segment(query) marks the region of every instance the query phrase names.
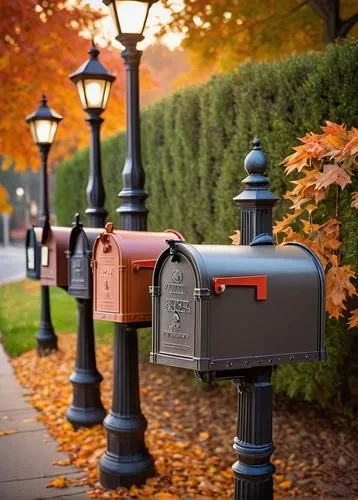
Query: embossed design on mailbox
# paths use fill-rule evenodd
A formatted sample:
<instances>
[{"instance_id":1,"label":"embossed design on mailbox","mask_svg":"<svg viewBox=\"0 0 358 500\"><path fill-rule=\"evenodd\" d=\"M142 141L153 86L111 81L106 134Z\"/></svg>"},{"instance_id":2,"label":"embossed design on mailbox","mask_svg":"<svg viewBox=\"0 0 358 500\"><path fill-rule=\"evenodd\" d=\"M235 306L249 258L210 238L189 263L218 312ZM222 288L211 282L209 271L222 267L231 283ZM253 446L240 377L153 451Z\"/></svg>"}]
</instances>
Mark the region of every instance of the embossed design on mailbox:
<instances>
[{"instance_id":1,"label":"embossed design on mailbox","mask_svg":"<svg viewBox=\"0 0 358 500\"><path fill-rule=\"evenodd\" d=\"M289 244L284 246L262 245L251 246L193 245L177 242L161 254L156 265L151 290L153 298L153 346L151 357L153 362L192 369L203 372L241 369L254 366L273 365L289 361L311 361L324 358L324 336L325 282L323 269L317 257L307 248L299 244Z\"/></svg>"},{"instance_id":2,"label":"embossed design on mailbox","mask_svg":"<svg viewBox=\"0 0 358 500\"><path fill-rule=\"evenodd\" d=\"M106 230L99 235L94 245L92 266L93 272L94 294L94 318L122 323L139 323L143 325L150 325L152 317L150 297L148 293L148 288L151 283L153 271L157 258L167 246L166 240L173 238L183 240L182 236L174 230L169 230L160 233L137 231L115 231L112 223L107 223Z\"/></svg>"},{"instance_id":3,"label":"embossed design on mailbox","mask_svg":"<svg viewBox=\"0 0 358 500\"><path fill-rule=\"evenodd\" d=\"M26 241L26 274L29 279L39 280L41 275L41 249L42 227L32 227L27 230Z\"/></svg>"},{"instance_id":4,"label":"embossed design on mailbox","mask_svg":"<svg viewBox=\"0 0 358 500\"><path fill-rule=\"evenodd\" d=\"M47 224L44 229L42 235L41 262L41 281L42 285L55 286L66 288L68 284L67 263L66 252L68 249L70 235L72 228L64 227L51 226Z\"/></svg>"}]
</instances>

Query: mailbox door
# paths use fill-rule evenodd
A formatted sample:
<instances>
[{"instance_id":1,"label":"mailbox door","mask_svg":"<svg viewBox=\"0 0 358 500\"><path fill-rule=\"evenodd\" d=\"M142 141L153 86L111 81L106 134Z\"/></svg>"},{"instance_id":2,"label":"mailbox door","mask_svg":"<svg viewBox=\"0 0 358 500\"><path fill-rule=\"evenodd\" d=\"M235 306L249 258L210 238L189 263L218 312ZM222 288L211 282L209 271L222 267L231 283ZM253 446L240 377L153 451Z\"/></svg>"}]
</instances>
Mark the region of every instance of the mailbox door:
<instances>
[{"instance_id":1,"label":"mailbox door","mask_svg":"<svg viewBox=\"0 0 358 500\"><path fill-rule=\"evenodd\" d=\"M172 262L171 257L168 257L161 269L159 280L160 293L159 298L159 323L157 326L159 333L159 353L189 358L194 358L196 327L195 322L196 314L195 310L194 291L196 287L196 277L193 269L189 261L185 256L181 256L179 262Z\"/></svg>"},{"instance_id":2,"label":"mailbox door","mask_svg":"<svg viewBox=\"0 0 358 500\"><path fill-rule=\"evenodd\" d=\"M73 296L83 299L88 299L92 298L92 278L90 270L90 266L89 251L87 247L87 239L83 231L77 233L76 243L74 248L71 252L69 262L69 286L68 293Z\"/></svg>"},{"instance_id":3,"label":"mailbox door","mask_svg":"<svg viewBox=\"0 0 358 500\"><path fill-rule=\"evenodd\" d=\"M95 258L96 267L95 271L95 291L94 295L95 301L94 307L96 313L95 317L98 319L109 319L114 320L113 315L118 315L120 311L119 295L121 275L125 270L121 264L121 256L120 251L115 242L113 237L110 235L110 245L105 246L100 242L97 247Z\"/></svg>"},{"instance_id":4,"label":"mailbox door","mask_svg":"<svg viewBox=\"0 0 358 500\"><path fill-rule=\"evenodd\" d=\"M43 243L41 249L41 281L44 285L53 286L57 286L57 266L56 259L57 255L56 248L56 244L53 232L49 231L47 239Z\"/></svg>"},{"instance_id":5,"label":"mailbox door","mask_svg":"<svg viewBox=\"0 0 358 500\"><path fill-rule=\"evenodd\" d=\"M36 280L40 279L40 261L41 245L37 241L34 227L27 230L26 245L26 274L28 278Z\"/></svg>"}]
</instances>

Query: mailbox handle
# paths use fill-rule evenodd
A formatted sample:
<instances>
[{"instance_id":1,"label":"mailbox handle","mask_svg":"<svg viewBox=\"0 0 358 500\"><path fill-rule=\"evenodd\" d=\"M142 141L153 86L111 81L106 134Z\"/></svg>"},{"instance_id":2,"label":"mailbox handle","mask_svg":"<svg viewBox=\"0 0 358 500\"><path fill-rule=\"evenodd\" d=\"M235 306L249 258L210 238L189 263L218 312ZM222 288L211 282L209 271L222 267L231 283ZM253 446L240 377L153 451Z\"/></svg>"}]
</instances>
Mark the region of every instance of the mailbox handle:
<instances>
[{"instance_id":1,"label":"mailbox handle","mask_svg":"<svg viewBox=\"0 0 358 500\"><path fill-rule=\"evenodd\" d=\"M132 261L132 266L134 271L138 271L142 268L145 268L154 269L156 263L156 259L148 259L146 260L140 260Z\"/></svg>"},{"instance_id":2,"label":"mailbox handle","mask_svg":"<svg viewBox=\"0 0 358 500\"><path fill-rule=\"evenodd\" d=\"M217 277L213 279L214 291L217 294L222 294L225 290L226 286L256 286L256 300L267 300L267 275L258 275L256 276L229 277Z\"/></svg>"}]
</instances>

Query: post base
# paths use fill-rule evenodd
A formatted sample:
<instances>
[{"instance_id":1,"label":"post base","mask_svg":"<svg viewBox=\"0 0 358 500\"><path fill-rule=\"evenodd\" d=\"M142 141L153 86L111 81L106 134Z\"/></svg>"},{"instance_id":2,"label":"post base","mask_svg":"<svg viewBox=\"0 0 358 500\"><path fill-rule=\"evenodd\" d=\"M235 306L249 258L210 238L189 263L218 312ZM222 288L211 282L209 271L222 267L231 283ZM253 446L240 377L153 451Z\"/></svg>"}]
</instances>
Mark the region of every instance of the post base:
<instances>
[{"instance_id":1,"label":"post base","mask_svg":"<svg viewBox=\"0 0 358 500\"><path fill-rule=\"evenodd\" d=\"M124 487L129 488L133 485L139 486L144 484L147 478L152 477L155 473L154 463L152 458L149 454L147 457L139 456L138 457L132 456L129 462L125 462L123 457L119 457L110 453L107 451L100 460L100 484L107 489L114 490L119 487Z\"/></svg>"},{"instance_id":2,"label":"post base","mask_svg":"<svg viewBox=\"0 0 358 500\"><path fill-rule=\"evenodd\" d=\"M37 352L39 357L43 357L48 355L57 350L57 343L58 339L52 328L43 328L41 327L40 331L36 335L37 348Z\"/></svg>"},{"instance_id":3,"label":"post base","mask_svg":"<svg viewBox=\"0 0 358 500\"><path fill-rule=\"evenodd\" d=\"M75 430L79 429L81 427L92 427L95 425L101 424L106 416L106 412L104 408L82 408L71 405L68 409L66 415L67 420L71 423Z\"/></svg>"},{"instance_id":4,"label":"post base","mask_svg":"<svg viewBox=\"0 0 358 500\"><path fill-rule=\"evenodd\" d=\"M129 488L133 485L138 486L144 484L147 478L152 477L155 473L154 461L152 457L145 446L144 437L144 433L147 423L145 419L142 415L132 418L121 417L110 412L105 419L104 423L107 433L107 450L100 461L100 484L107 489L115 489L119 487L125 487Z\"/></svg>"},{"instance_id":5,"label":"post base","mask_svg":"<svg viewBox=\"0 0 358 500\"><path fill-rule=\"evenodd\" d=\"M67 419L73 426L77 430L80 426L89 427L102 423L106 415L106 411L102 405L100 393L100 382L103 380L101 374L97 371L75 369L69 380L72 384L73 388L73 401L66 414Z\"/></svg>"}]
</instances>

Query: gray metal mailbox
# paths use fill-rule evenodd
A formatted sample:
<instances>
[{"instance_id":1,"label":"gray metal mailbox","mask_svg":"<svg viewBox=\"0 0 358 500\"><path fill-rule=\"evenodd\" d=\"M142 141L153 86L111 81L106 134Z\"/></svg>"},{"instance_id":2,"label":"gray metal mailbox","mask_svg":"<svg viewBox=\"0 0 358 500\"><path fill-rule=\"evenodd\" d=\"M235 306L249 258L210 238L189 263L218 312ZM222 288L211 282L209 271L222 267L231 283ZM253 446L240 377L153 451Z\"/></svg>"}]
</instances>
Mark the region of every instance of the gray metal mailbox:
<instances>
[{"instance_id":1,"label":"gray metal mailbox","mask_svg":"<svg viewBox=\"0 0 358 500\"><path fill-rule=\"evenodd\" d=\"M69 295L82 299L92 299L93 295L93 285L91 265L92 253L92 248L96 239L104 229L90 228L84 229L82 224L76 218L76 223L71 231L69 243L69 249L66 253L68 260L68 291Z\"/></svg>"},{"instance_id":2,"label":"gray metal mailbox","mask_svg":"<svg viewBox=\"0 0 358 500\"><path fill-rule=\"evenodd\" d=\"M26 274L28 278L35 280L39 280L41 275L41 250L42 228L33 226L27 230L26 239Z\"/></svg>"},{"instance_id":3,"label":"gray metal mailbox","mask_svg":"<svg viewBox=\"0 0 358 500\"><path fill-rule=\"evenodd\" d=\"M170 247L161 254L155 268L151 290L153 301L153 344L151 356L152 362L206 372L236 370L255 366L274 365L286 362L312 361L324 358L325 284L324 271L318 259L312 251L303 245L294 243L281 246L255 244L251 246L193 245L170 240Z\"/></svg>"}]
</instances>

